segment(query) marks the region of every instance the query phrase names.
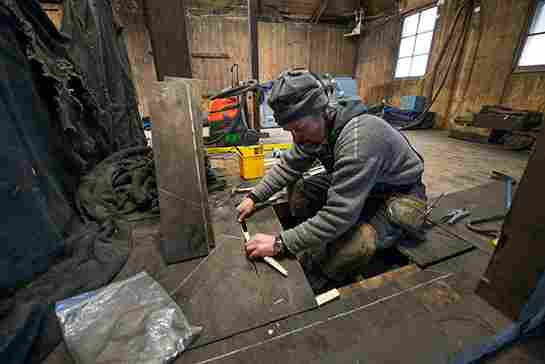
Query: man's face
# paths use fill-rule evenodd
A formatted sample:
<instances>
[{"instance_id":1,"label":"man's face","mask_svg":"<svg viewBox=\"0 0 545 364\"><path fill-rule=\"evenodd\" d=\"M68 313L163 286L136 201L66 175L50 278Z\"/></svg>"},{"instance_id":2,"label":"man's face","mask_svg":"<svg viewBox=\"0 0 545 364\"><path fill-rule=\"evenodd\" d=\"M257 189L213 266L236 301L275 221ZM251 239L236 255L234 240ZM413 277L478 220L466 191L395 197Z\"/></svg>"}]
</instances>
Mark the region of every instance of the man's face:
<instances>
[{"instance_id":1,"label":"man's face","mask_svg":"<svg viewBox=\"0 0 545 364\"><path fill-rule=\"evenodd\" d=\"M296 144L321 144L325 138L325 122L322 116L316 115L311 116L306 116L297 120L290 122L283 126L283 129L291 133Z\"/></svg>"}]
</instances>

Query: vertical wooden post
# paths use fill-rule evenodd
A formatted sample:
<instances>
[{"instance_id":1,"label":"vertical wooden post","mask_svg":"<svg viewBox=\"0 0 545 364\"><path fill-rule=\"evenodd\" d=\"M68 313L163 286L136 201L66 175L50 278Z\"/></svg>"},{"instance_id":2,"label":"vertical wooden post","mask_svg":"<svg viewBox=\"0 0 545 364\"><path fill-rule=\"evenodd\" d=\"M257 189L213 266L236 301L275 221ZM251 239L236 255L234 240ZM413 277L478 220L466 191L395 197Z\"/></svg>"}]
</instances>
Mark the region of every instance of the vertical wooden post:
<instances>
[{"instance_id":1,"label":"vertical wooden post","mask_svg":"<svg viewBox=\"0 0 545 364\"><path fill-rule=\"evenodd\" d=\"M147 23L151 38L153 53L158 80L163 81L165 76L192 78L191 63L191 53L187 33L186 18L184 0L178 0L174 1L166 0L145 0L146 7Z\"/></svg>"},{"instance_id":2,"label":"vertical wooden post","mask_svg":"<svg viewBox=\"0 0 545 364\"><path fill-rule=\"evenodd\" d=\"M512 319L518 319L526 303L536 288L540 279L545 272L545 200L543 196L543 182L544 178L543 167L545 163L545 129L540 132L534 151L530 158L525 172L521 180L510 210L505 220L497 248L477 290L478 294L499 310Z\"/></svg>"},{"instance_id":3,"label":"vertical wooden post","mask_svg":"<svg viewBox=\"0 0 545 364\"><path fill-rule=\"evenodd\" d=\"M193 79L185 79L166 77L164 82L155 82L152 86L152 98L150 106L153 123L153 146L159 196L162 239L160 243L160 248L165 261L170 264L208 254L210 246L215 245L209 210L204 161L204 150L202 132L202 113L200 107L202 91L202 81Z\"/></svg>"},{"instance_id":4,"label":"vertical wooden post","mask_svg":"<svg viewBox=\"0 0 545 364\"><path fill-rule=\"evenodd\" d=\"M258 0L248 0L248 14L249 36L249 46L250 62L251 78L259 82L259 59L258 36L257 16L258 10ZM260 111L256 93L254 93L253 104L253 122L250 124L255 130L260 131Z\"/></svg>"}]
</instances>

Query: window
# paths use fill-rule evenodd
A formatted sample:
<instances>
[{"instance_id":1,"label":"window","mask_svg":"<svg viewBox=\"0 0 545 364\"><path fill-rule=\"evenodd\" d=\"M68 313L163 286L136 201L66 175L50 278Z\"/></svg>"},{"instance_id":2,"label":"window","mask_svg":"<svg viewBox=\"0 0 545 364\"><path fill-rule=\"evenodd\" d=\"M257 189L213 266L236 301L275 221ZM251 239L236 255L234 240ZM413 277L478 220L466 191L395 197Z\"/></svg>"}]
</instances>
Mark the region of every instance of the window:
<instances>
[{"instance_id":1,"label":"window","mask_svg":"<svg viewBox=\"0 0 545 364\"><path fill-rule=\"evenodd\" d=\"M545 0L539 0L532 20L529 28L527 37L519 59L518 67L528 67L545 65Z\"/></svg>"},{"instance_id":2,"label":"window","mask_svg":"<svg viewBox=\"0 0 545 364\"><path fill-rule=\"evenodd\" d=\"M437 15L437 7L433 7L419 12L404 18L401 38L395 75L396 78L417 77L423 76L426 72L435 26Z\"/></svg>"}]
</instances>

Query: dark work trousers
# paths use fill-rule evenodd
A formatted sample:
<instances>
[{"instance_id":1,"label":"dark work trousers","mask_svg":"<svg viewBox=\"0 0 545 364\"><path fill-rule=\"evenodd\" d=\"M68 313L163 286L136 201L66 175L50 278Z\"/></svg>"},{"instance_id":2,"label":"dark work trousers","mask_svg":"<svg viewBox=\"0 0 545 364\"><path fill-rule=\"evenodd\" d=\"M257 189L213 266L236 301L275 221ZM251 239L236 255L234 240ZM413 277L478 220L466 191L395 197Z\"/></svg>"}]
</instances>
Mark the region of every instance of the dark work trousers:
<instances>
[{"instance_id":1,"label":"dark work trousers","mask_svg":"<svg viewBox=\"0 0 545 364\"><path fill-rule=\"evenodd\" d=\"M376 232L375 246L367 251L375 252L392 247L404 235L404 230L390 219L387 213L387 201L394 196L412 196L426 202L425 187L420 181L412 185L404 186L392 186L381 184L376 184L366 200L358 221L357 225L370 224ZM321 173L306 178L302 178L288 188L289 200L291 214L295 217L298 224L314 216L326 203L328 190L331 185L331 174ZM305 272L313 271L330 257L333 251L332 246L337 242L331 242L318 251L306 252L299 257ZM328 274L328 278L341 281L349 275L358 272L338 272L337 277Z\"/></svg>"}]
</instances>

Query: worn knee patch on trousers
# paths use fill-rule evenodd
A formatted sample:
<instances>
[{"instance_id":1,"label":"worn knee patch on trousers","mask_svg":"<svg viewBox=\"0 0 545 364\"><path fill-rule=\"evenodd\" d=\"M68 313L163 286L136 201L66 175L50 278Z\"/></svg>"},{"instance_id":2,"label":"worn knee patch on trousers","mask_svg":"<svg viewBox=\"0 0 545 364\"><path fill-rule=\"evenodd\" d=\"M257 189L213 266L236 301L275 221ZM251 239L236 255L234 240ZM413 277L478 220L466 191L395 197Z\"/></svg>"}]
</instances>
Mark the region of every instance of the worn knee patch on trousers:
<instances>
[{"instance_id":1,"label":"worn knee patch on trousers","mask_svg":"<svg viewBox=\"0 0 545 364\"><path fill-rule=\"evenodd\" d=\"M329 278L333 280L341 281L350 276L361 273L377 250L377 242L378 236L377 232L373 226L369 224L362 224L356 226L348 231L336 241L328 245L328 249L327 256L321 264L321 268L324 274Z\"/></svg>"},{"instance_id":2,"label":"worn knee patch on trousers","mask_svg":"<svg viewBox=\"0 0 545 364\"><path fill-rule=\"evenodd\" d=\"M425 217L425 211L427 205L425 201L414 196L406 195L399 195L391 197L386 203L387 207L387 216L390 221L402 228L410 234L413 235L418 236L421 232Z\"/></svg>"}]
</instances>

